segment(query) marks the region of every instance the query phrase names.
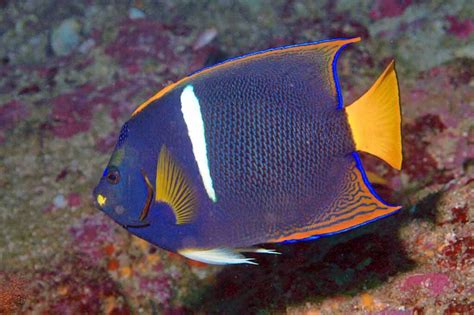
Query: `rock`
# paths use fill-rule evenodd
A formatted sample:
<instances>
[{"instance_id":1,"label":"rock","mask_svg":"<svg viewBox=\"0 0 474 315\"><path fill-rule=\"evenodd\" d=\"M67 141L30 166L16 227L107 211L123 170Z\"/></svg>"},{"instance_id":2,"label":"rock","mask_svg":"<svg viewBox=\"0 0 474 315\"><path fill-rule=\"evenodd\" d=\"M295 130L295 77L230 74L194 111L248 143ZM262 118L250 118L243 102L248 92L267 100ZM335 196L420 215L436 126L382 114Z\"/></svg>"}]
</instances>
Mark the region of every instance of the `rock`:
<instances>
[{"instance_id":1,"label":"rock","mask_svg":"<svg viewBox=\"0 0 474 315\"><path fill-rule=\"evenodd\" d=\"M449 287L450 283L450 279L447 275L440 273L427 273L425 274L418 274L410 276L406 278L401 287L401 291L408 291L419 290L420 287L426 288L431 295L435 297L443 293L445 289Z\"/></svg>"},{"instance_id":2,"label":"rock","mask_svg":"<svg viewBox=\"0 0 474 315\"><path fill-rule=\"evenodd\" d=\"M63 195L59 194L53 199L53 203L56 208L62 208L66 207L67 203L66 199Z\"/></svg>"},{"instance_id":3,"label":"rock","mask_svg":"<svg viewBox=\"0 0 474 315\"><path fill-rule=\"evenodd\" d=\"M142 11L136 8L133 7L129 9L128 14L130 19L141 19L145 18L145 13Z\"/></svg>"},{"instance_id":4,"label":"rock","mask_svg":"<svg viewBox=\"0 0 474 315\"><path fill-rule=\"evenodd\" d=\"M196 40L193 45L193 50L195 51L200 49L208 45L215 39L218 34L218 32L216 28L212 27L205 30L201 33L198 36Z\"/></svg>"},{"instance_id":5,"label":"rock","mask_svg":"<svg viewBox=\"0 0 474 315\"><path fill-rule=\"evenodd\" d=\"M87 54L96 44L95 40L91 38L90 38L85 41L78 47L78 51L83 54Z\"/></svg>"},{"instance_id":6,"label":"rock","mask_svg":"<svg viewBox=\"0 0 474 315\"><path fill-rule=\"evenodd\" d=\"M68 18L63 21L58 27L53 30L51 37L51 46L55 54L59 56L64 56L70 53L79 45L80 41L80 35L81 25L77 19L73 18Z\"/></svg>"}]
</instances>

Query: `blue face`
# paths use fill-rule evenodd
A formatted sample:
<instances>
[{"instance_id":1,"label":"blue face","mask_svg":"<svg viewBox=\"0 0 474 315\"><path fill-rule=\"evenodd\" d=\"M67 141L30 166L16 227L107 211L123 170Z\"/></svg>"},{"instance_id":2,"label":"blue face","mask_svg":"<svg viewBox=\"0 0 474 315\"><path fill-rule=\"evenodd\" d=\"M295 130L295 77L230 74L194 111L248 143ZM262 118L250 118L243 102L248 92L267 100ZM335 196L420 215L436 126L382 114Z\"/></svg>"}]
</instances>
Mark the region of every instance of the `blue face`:
<instances>
[{"instance_id":1,"label":"blue face","mask_svg":"<svg viewBox=\"0 0 474 315\"><path fill-rule=\"evenodd\" d=\"M96 206L124 227L144 227L150 225L146 219L153 197L153 189L147 175L140 167L137 160L138 154L135 153L133 149L125 146L117 146L100 180L93 193Z\"/></svg>"}]
</instances>

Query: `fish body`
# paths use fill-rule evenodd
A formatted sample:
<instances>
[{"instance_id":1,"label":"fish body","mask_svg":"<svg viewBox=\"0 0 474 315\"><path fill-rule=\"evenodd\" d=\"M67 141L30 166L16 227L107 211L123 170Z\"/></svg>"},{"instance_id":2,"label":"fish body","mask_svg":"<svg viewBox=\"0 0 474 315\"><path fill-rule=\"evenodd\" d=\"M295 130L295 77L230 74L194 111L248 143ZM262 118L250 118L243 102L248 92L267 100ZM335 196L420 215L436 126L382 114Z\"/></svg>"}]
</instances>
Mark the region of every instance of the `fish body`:
<instances>
[{"instance_id":1,"label":"fish body","mask_svg":"<svg viewBox=\"0 0 474 315\"><path fill-rule=\"evenodd\" d=\"M334 40L280 48L237 58L193 74L165 88L137 108L122 128L117 145L103 176L94 192L99 208L132 233L160 247L200 261L217 264L254 263L241 252L275 253L270 250L251 248L255 244L299 241L341 232L394 213L401 207L386 204L373 191L362 167L357 151L365 151L379 156L396 168L401 167L400 114L396 76L392 63L370 90L350 107L343 106L336 70L336 64L341 48L360 39ZM373 101L383 103L373 114ZM372 135L375 130L381 134Z\"/></svg>"}]
</instances>

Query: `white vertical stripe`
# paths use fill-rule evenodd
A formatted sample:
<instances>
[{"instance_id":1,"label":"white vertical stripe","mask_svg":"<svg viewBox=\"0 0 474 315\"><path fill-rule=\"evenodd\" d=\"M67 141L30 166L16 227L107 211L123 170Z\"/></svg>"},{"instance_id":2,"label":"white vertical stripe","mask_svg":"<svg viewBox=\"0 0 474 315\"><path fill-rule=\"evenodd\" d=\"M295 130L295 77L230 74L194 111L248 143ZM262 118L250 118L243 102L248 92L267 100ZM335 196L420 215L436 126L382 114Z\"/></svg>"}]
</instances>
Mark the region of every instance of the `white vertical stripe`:
<instances>
[{"instance_id":1,"label":"white vertical stripe","mask_svg":"<svg viewBox=\"0 0 474 315\"><path fill-rule=\"evenodd\" d=\"M181 103L181 110L188 130L188 134L192 144L193 152L204 186L209 197L214 202L216 202L216 197L210 172L207 150L205 135L204 123L200 107L199 101L196 96L192 85L187 85L183 90L180 97Z\"/></svg>"}]
</instances>

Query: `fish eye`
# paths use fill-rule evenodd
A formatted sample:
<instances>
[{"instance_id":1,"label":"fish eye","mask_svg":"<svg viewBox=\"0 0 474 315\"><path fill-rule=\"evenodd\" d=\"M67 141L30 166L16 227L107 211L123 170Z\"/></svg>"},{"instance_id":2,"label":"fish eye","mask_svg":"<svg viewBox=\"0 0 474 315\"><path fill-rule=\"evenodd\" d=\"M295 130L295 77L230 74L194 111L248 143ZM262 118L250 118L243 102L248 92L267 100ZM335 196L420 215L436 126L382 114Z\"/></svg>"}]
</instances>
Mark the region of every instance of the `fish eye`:
<instances>
[{"instance_id":1,"label":"fish eye","mask_svg":"<svg viewBox=\"0 0 474 315\"><path fill-rule=\"evenodd\" d=\"M111 167L108 171L106 177L107 181L111 184L115 185L116 184L120 181L120 173L118 169L114 167Z\"/></svg>"}]
</instances>

